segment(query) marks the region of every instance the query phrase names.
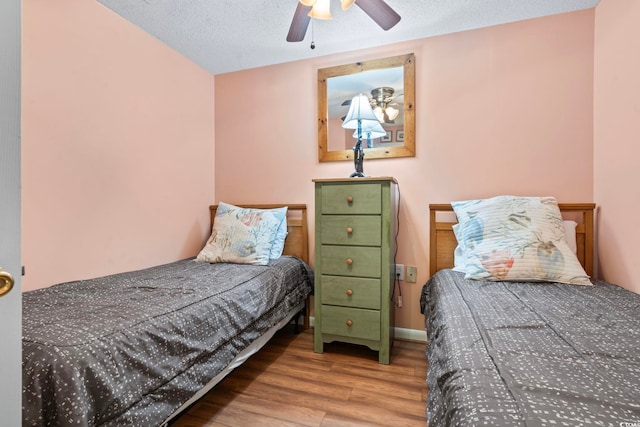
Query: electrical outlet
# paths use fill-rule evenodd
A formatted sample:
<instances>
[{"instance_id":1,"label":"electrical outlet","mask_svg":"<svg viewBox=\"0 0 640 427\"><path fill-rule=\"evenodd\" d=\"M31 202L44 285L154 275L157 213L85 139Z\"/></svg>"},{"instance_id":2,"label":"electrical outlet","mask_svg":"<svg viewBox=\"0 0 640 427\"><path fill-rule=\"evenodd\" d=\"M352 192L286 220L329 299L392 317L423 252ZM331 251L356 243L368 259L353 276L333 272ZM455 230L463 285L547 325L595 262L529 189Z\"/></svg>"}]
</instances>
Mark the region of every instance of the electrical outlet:
<instances>
[{"instance_id":1,"label":"electrical outlet","mask_svg":"<svg viewBox=\"0 0 640 427\"><path fill-rule=\"evenodd\" d=\"M406 282L411 283L416 283L417 279L417 267L413 266L407 266L406 269Z\"/></svg>"},{"instance_id":2,"label":"electrical outlet","mask_svg":"<svg viewBox=\"0 0 640 427\"><path fill-rule=\"evenodd\" d=\"M395 264L395 273L396 279L401 280L405 280L405 266L402 264Z\"/></svg>"}]
</instances>

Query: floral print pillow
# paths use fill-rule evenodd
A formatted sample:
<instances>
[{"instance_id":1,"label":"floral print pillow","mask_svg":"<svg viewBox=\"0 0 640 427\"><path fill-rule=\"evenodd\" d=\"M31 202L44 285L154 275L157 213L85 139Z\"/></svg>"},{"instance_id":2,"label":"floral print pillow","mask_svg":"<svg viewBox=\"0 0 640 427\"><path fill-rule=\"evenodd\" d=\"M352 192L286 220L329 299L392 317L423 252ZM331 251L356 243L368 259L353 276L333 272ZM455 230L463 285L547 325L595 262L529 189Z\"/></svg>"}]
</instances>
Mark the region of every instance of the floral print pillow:
<instances>
[{"instance_id":1,"label":"floral print pillow","mask_svg":"<svg viewBox=\"0 0 640 427\"><path fill-rule=\"evenodd\" d=\"M456 270L465 272L465 278L482 280L503 281L546 281L582 285L591 285L589 278L565 240L563 221L556 199L552 197L529 197L499 196L488 199L461 201L451 203L459 223L453 228L458 242L457 254L461 255L456 265Z\"/></svg>"},{"instance_id":2,"label":"floral print pillow","mask_svg":"<svg viewBox=\"0 0 640 427\"><path fill-rule=\"evenodd\" d=\"M286 215L286 208L282 209L264 210L243 208L222 202L218 204L211 235L205 246L197 256L197 260L212 263L227 262L232 263L265 265L269 263L271 250L278 231Z\"/></svg>"}]
</instances>

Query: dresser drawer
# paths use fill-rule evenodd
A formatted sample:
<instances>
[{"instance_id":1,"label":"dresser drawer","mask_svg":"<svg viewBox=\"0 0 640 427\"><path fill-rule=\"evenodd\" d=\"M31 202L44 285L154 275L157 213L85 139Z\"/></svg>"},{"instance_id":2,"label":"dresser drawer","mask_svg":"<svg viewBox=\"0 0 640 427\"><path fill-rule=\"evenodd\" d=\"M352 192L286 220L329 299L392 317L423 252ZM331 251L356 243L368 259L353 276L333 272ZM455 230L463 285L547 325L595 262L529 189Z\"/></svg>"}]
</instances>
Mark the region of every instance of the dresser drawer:
<instances>
[{"instance_id":1,"label":"dresser drawer","mask_svg":"<svg viewBox=\"0 0 640 427\"><path fill-rule=\"evenodd\" d=\"M333 276L326 276L322 275L321 303L323 304L373 309L380 309L381 303L381 279L360 278Z\"/></svg>"},{"instance_id":2,"label":"dresser drawer","mask_svg":"<svg viewBox=\"0 0 640 427\"><path fill-rule=\"evenodd\" d=\"M317 273L324 274L346 276L351 276L381 278L381 251L380 247L342 246L322 245L321 252L321 270Z\"/></svg>"},{"instance_id":3,"label":"dresser drawer","mask_svg":"<svg viewBox=\"0 0 640 427\"><path fill-rule=\"evenodd\" d=\"M373 310L328 306L322 305L322 331L323 333L370 340L380 340L380 333L381 329L380 322L380 312Z\"/></svg>"},{"instance_id":4,"label":"dresser drawer","mask_svg":"<svg viewBox=\"0 0 640 427\"><path fill-rule=\"evenodd\" d=\"M323 214L380 214L382 209L381 184L350 183L339 185L326 185L322 187L322 204L321 209Z\"/></svg>"},{"instance_id":5,"label":"dresser drawer","mask_svg":"<svg viewBox=\"0 0 640 427\"><path fill-rule=\"evenodd\" d=\"M320 220L322 244L366 246L381 246L381 229L382 225L380 216L350 215L323 215Z\"/></svg>"}]
</instances>

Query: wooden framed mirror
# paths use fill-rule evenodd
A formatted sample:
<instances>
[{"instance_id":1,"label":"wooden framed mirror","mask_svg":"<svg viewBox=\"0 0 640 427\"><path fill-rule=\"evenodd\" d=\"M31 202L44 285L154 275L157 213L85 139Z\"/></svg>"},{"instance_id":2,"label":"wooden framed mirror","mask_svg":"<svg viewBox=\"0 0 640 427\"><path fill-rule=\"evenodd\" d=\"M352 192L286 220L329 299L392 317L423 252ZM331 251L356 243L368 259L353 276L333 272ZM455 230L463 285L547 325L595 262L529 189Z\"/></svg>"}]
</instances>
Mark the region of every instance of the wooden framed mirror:
<instances>
[{"instance_id":1,"label":"wooden framed mirror","mask_svg":"<svg viewBox=\"0 0 640 427\"><path fill-rule=\"evenodd\" d=\"M342 121L347 113L351 99L361 93L367 95L387 135L363 145L366 160L383 158L406 157L415 157L415 113L414 109L415 91L415 68L414 53L404 55L320 69L318 71L318 117L319 125L318 138L319 162L353 160L353 147L358 139L353 136L354 131L342 128Z\"/></svg>"}]
</instances>

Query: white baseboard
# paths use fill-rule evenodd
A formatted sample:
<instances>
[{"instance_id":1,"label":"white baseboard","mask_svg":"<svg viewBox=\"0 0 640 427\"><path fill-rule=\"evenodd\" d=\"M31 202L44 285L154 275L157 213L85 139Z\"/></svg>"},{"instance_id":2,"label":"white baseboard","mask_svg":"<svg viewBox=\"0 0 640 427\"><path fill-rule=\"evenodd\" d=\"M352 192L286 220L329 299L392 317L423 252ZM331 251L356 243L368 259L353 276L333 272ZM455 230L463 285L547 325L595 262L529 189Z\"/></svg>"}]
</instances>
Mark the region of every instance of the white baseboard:
<instances>
[{"instance_id":1,"label":"white baseboard","mask_svg":"<svg viewBox=\"0 0 640 427\"><path fill-rule=\"evenodd\" d=\"M424 330L416 330L396 327L394 333L395 331L395 338L402 340L422 342L427 342L426 331ZM311 316L309 320L310 327L313 327L315 323L315 318Z\"/></svg>"},{"instance_id":2,"label":"white baseboard","mask_svg":"<svg viewBox=\"0 0 640 427\"><path fill-rule=\"evenodd\" d=\"M423 342L427 342L426 330L416 330L403 328L399 328L395 328L395 338L401 340Z\"/></svg>"}]
</instances>

